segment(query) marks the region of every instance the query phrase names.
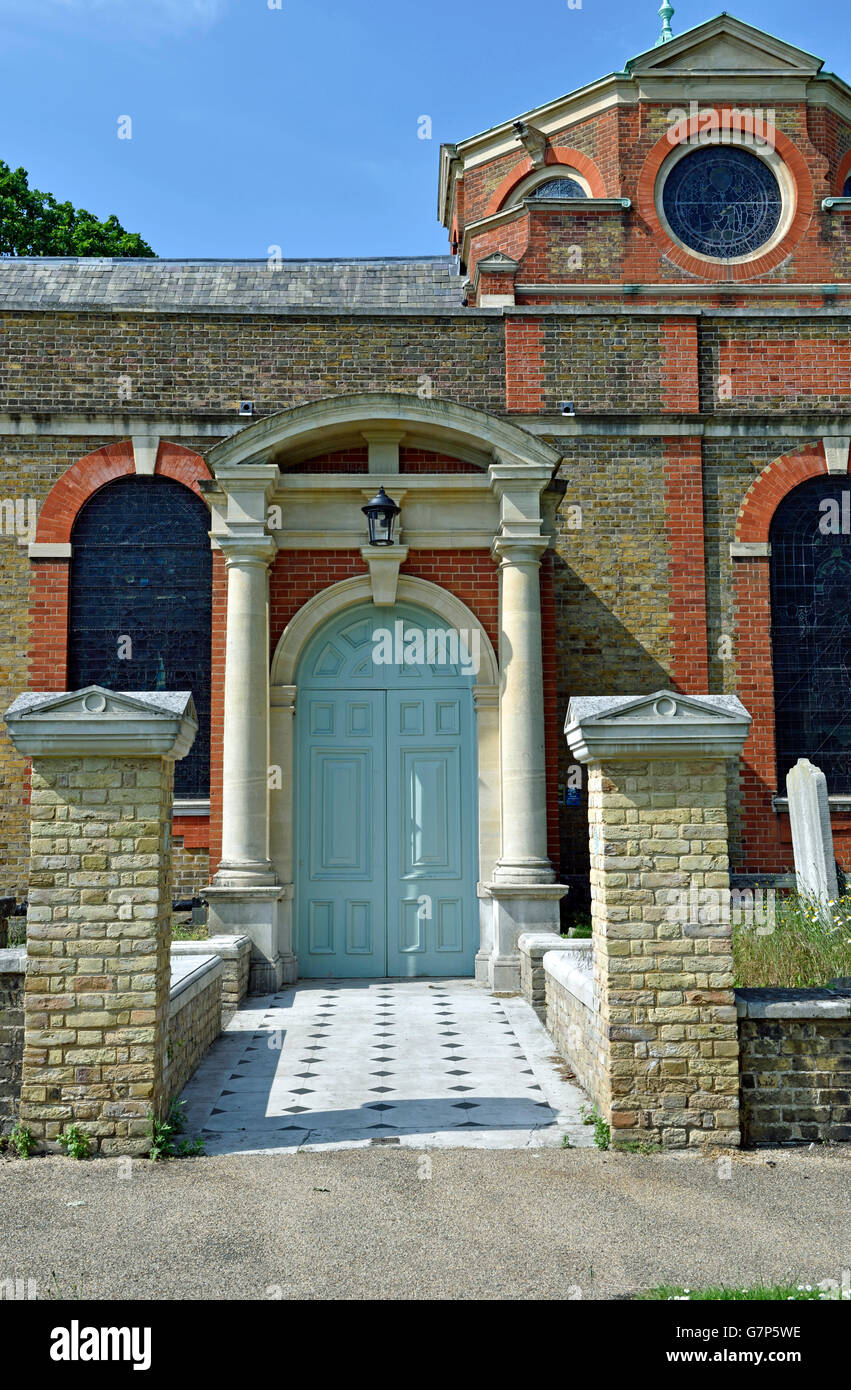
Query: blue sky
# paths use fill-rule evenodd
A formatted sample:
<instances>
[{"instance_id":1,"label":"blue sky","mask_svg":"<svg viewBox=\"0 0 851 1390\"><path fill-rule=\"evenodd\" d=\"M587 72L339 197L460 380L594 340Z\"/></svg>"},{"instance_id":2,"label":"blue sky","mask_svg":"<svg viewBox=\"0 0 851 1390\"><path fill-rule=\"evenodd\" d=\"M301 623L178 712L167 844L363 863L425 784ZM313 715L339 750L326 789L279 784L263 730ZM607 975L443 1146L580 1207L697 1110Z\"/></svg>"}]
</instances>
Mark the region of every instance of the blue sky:
<instances>
[{"instance_id":1,"label":"blue sky","mask_svg":"<svg viewBox=\"0 0 851 1390\"><path fill-rule=\"evenodd\" d=\"M102 216L115 212L127 229L141 233L161 256L262 257L277 244L285 257L443 254L446 236L435 219L439 144L470 135L622 67L626 59L651 46L658 34L657 0L583 0L577 9L564 0L465 0L464 5L428 4L421 0L279 0L214 0L0 0L0 158L28 169L33 184ZM799 0L740 0L730 12L824 58L827 68L851 81L851 41L846 0L803 6ZM673 24L676 34L718 13L724 0L679 0ZM431 117L432 140L418 139L418 117ZM132 117L132 139L118 139L118 120Z\"/></svg>"}]
</instances>

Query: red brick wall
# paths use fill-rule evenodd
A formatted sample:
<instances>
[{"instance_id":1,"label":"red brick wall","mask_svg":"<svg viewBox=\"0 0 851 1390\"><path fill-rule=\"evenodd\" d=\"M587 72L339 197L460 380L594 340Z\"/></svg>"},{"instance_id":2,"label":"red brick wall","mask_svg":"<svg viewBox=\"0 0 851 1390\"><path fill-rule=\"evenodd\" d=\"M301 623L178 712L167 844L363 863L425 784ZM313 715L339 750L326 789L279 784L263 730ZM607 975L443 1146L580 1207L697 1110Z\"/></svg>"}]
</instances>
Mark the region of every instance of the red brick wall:
<instances>
[{"instance_id":1,"label":"red brick wall","mask_svg":"<svg viewBox=\"0 0 851 1390\"><path fill-rule=\"evenodd\" d=\"M506 409L510 411L535 413L541 411L545 404L545 381L543 357L544 331L541 321L532 317L506 318L505 326L506 384Z\"/></svg>"},{"instance_id":2,"label":"red brick wall","mask_svg":"<svg viewBox=\"0 0 851 1390\"><path fill-rule=\"evenodd\" d=\"M702 451L700 438L673 437L664 440L666 492L666 523L668 550L670 624L670 670L672 682L678 690L696 695L709 692L703 493Z\"/></svg>"},{"instance_id":3,"label":"red brick wall","mask_svg":"<svg viewBox=\"0 0 851 1390\"><path fill-rule=\"evenodd\" d=\"M782 329L761 337L751 331L739 341L728 339L720 343L719 360L720 373L730 378L731 399L748 401L754 404L781 398L786 408L793 408L797 399L806 398L810 408L816 405L847 410L851 388L851 339L834 330L815 338L800 339L782 336Z\"/></svg>"},{"instance_id":4,"label":"red brick wall","mask_svg":"<svg viewBox=\"0 0 851 1390\"><path fill-rule=\"evenodd\" d=\"M33 561L31 565L30 586L30 650L28 680L29 689L37 691L64 691L67 687L68 609L70 561Z\"/></svg>"}]
</instances>

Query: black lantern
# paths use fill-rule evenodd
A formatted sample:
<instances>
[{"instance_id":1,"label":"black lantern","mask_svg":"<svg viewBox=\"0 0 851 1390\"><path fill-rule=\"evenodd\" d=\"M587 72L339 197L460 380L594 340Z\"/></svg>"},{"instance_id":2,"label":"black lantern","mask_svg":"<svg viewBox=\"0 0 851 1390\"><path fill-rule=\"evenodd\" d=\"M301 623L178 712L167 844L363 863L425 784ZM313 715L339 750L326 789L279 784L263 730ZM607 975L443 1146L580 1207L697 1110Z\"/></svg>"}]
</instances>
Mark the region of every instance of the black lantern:
<instances>
[{"instance_id":1,"label":"black lantern","mask_svg":"<svg viewBox=\"0 0 851 1390\"><path fill-rule=\"evenodd\" d=\"M396 518L401 510L394 500L387 495L382 485L378 492L362 509L368 520L370 545L390 545L394 543L392 534Z\"/></svg>"}]
</instances>

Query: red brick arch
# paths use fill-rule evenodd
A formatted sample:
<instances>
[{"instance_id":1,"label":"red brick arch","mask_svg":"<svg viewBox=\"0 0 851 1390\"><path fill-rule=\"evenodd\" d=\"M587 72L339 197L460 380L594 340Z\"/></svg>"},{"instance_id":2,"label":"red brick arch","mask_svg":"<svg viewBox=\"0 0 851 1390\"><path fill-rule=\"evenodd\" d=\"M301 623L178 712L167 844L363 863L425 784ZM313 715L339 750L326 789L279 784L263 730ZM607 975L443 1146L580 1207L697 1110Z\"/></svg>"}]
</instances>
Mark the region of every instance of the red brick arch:
<instances>
[{"instance_id":1,"label":"red brick arch","mask_svg":"<svg viewBox=\"0 0 851 1390\"><path fill-rule=\"evenodd\" d=\"M735 530L735 540L743 542L768 542L770 525L775 511L781 500L799 484L817 475L828 473L823 444L808 444L773 461L765 467L749 488L740 507Z\"/></svg>"},{"instance_id":2,"label":"red brick arch","mask_svg":"<svg viewBox=\"0 0 851 1390\"><path fill-rule=\"evenodd\" d=\"M719 106L715 109L719 119L718 129L754 138L774 149L789 170L796 190L796 207L790 226L781 241L765 254L747 262L729 265L710 262L693 255L673 241L663 227L656 208L655 194L657 178L664 162L677 146L701 134L701 114L683 119L656 142L646 157L639 176L637 190L637 209L658 242L664 245L668 261L684 270L709 281L733 280L739 281L752 279L767 273L785 260L806 232L814 213L814 194L811 176L803 155L786 135L767 122L739 112L728 106ZM694 148L704 147L700 142Z\"/></svg>"},{"instance_id":3,"label":"red brick arch","mask_svg":"<svg viewBox=\"0 0 851 1390\"><path fill-rule=\"evenodd\" d=\"M596 165L588 156L577 150L562 146L547 148L545 164L554 166L565 165L572 167L588 181L592 197L606 197L606 188L602 175ZM536 170L532 160L527 156L501 181L490 198L484 215L489 216L499 211L514 188L529 174Z\"/></svg>"},{"instance_id":4,"label":"red brick arch","mask_svg":"<svg viewBox=\"0 0 851 1390\"><path fill-rule=\"evenodd\" d=\"M834 196L842 196L844 184L851 171L851 149L849 149L842 158L838 167L836 179L834 185Z\"/></svg>"},{"instance_id":5,"label":"red brick arch","mask_svg":"<svg viewBox=\"0 0 851 1390\"><path fill-rule=\"evenodd\" d=\"M799 485L815 477L829 475L823 444L809 443L772 461L755 479L741 503L735 530L735 541L757 543L757 554L737 555L733 560L733 579L737 676L737 693L754 720L743 751L740 769L741 811L745 858L742 868L749 871L764 872L788 871L793 867L787 815L775 811L772 796L785 790L777 786L774 681L772 645L771 583L769 546L770 526L779 503ZM847 838L836 843L840 861L847 864L851 847Z\"/></svg>"},{"instance_id":6,"label":"red brick arch","mask_svg":"<svg viewBox=\"0 0 851 1390\"><path fill-rule=\"evenodd\" d=\"M102 448L78 460L67 469L53 486L40 510L35 540L40 543L70 543L73 526L82 507L102 487L118 478L132 475L136 472L132 441L126 440ZM172 442L160 442L155 468L156 474L171 478L199 493L198 481L211 476L204 459L194 451Z\"/></svg>"}]
</instances>

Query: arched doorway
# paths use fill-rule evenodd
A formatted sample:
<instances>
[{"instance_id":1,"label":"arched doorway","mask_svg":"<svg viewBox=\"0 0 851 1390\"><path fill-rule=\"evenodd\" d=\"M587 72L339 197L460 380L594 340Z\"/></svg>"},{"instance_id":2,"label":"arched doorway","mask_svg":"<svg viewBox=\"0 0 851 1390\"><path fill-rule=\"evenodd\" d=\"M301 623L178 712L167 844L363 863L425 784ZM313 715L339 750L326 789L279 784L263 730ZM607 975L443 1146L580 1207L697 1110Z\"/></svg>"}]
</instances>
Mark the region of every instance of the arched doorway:
<instances>
[{"instance_id":1,"label":"arched doorway","mask_svg":"<svg viewBox=\"0 0 851 1390\"><path fill-rule=\"evenodd\" d=\"M295 725L295 952L302 977L472 976L478 946L476 756L473 704L479 633L465 634L419 606L405 603L382 609L363 602L334 615L311 636L298 665Z\"/></svg>"}]
</instances>

